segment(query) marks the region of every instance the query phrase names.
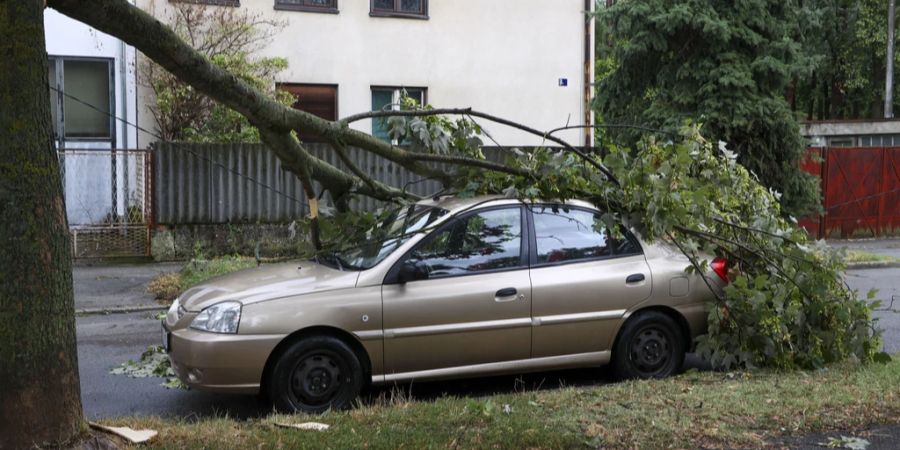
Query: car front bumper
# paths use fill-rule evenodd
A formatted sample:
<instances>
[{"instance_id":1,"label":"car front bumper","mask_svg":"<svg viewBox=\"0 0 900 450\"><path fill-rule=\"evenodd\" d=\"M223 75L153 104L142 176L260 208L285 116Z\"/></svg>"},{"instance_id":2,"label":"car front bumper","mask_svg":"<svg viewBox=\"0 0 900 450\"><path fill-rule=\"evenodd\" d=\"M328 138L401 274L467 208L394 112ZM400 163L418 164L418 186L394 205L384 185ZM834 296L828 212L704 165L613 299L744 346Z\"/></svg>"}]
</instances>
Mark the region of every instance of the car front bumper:
<instances>
[{"instance_id":1,"label":"car front bumper","mask_svg":"<svg viewBox=\"0 0 900 450\"><path fill-rule=\"evenodd\" d=\"M181 381L191 388L220 392L254 394L259 392L262 375L267 359L277 345L285 337L280 335L250 335L210 333L189 328L171 329L163 322L163 339L173 370Z\"/></svg>"}]
</instances>

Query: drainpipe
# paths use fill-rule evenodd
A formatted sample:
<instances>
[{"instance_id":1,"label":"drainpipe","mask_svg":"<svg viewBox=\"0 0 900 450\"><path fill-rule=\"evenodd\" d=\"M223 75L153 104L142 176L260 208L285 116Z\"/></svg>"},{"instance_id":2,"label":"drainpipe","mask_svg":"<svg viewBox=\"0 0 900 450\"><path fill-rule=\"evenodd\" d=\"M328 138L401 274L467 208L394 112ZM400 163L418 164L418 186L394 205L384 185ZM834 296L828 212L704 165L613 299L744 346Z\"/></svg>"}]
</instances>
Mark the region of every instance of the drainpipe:
<instances>
[{"instance_id":1,"label":"drainpipe","mask_svg":"<svg viewBox=\"0 0 900 450\"><path fill-rule=\"evenodd\" d=\"M894 43L895 19L895 0L889 0L888 15L887 59L886 68L885 96L884 113L884 117L889 119L893 117L893 89Z\"/></svg>"},{"instance_id":2,"label":"drainpipe","mask_svg":"<svg viewBox=\"0 0 900 450\"><path fill-rule=\"evenodd\" d=\"M585 16L584 35L583 88L583 118L585 127L584 130L584 145L586 150L593 146L592 131L592 113L591 106L593 81L591 76L593 63L592 52L593 35L592 31L593 19L591 15L593 8L593 4L594 0L584 0L584 12Z\"/></svg>"},{"instance_id":3,"label":"drainpipe","mask_svg":"<svg viewBox=\"0 0 900 450\"><path fill-rule=\"evenodd\" d=\"M123 186L124 224L127 225L129 220L129 157L128 153L129 141L128 127L129 128L127 77L127 46L124 41L119 40L120 51L119 54L119 82L121 94L119 100L122 117L122 121L116 121L122 124L122 141L123 152L122 152L124 164L123 171Z\"/></svg>"}]
</instances>

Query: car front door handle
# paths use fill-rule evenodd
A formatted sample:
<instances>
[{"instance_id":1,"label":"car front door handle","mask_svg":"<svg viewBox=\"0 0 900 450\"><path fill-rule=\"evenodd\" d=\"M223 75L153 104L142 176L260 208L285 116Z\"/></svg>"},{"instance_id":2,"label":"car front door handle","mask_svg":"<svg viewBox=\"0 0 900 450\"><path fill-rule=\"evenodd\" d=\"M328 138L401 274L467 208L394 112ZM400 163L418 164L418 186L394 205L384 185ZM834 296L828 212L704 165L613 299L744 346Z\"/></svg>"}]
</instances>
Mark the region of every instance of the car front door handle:
<instances>
[{"instance_id":1,"label":"car front door handle","mask_svg":"<svg viewBox=\"0 0 900 450\"><path fill-rule=\"evenodd\" d=\"M626 279L626 284L637 283L645 280L645 275L641 273L637 274L635 274L629 275Z\"/></svg>"},{"instance_id":2,"label":"car front door handle","mask_svg":"<svg viewBox=\"0 0 900 450\"><path fill-rule=\"evenodd\" d=\"M501 289L496 292L495 297L499 298L515 296L517 294L517 290L518 289L510 287L512 288L507 288Z\"/></svg>"}]
</instances>

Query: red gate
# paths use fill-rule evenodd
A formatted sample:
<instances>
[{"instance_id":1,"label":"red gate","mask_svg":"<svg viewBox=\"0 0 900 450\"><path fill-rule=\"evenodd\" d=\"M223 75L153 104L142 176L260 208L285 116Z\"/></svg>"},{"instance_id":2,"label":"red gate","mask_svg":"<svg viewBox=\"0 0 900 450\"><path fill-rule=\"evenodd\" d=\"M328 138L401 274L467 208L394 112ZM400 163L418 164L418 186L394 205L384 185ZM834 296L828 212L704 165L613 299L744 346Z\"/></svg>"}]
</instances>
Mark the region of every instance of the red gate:
<instances>
[{"instance_id":1,"label":"red gate","mask_svg":"<svg viewBox=\"0 0 900 450\"><path fill-rule=\"evenodd\" d=\"M863 147L859 148L831 148L809 148L809 154L819 156L819 163L809 158L801 165L802 169L821 178L825 216L805 219L799 222L816 237L841 238L893 235L900 233L900 148Z\"/></svg>"}]
</instances>

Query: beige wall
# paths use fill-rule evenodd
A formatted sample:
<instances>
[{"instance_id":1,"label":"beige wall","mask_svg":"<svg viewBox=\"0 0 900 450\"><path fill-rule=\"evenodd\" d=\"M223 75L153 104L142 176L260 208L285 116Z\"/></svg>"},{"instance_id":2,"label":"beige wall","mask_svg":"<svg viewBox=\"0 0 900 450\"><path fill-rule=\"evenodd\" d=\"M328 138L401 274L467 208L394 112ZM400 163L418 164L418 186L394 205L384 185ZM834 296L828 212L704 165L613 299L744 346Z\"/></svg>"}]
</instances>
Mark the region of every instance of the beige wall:
<instances>
[{"instance_id":1,"label":"beige wall","mask_svg":"<svg viewBox=\"0 0 900 450\"><path fill-rule=\"evenodd\" d=\"M288 25L262 53L288 58L289 68L278 77L280 82L338 84L338 114L342 117L371 110L371 85L428 87L428 103L438 107L471 107L543 130L584 122L584 0L429 0L429 20L369 17L369 0L338 0L340 14L330 14L275 10L272 0L241 0L241 7L286 21ZM482 123L502 145L539 145L542 139L500 126ZM584 145L583 131L572 131L560 135L576 145ZM152 126L152 118L144 110L141 115L143 127ZM358 122L354 127L370 133L371 122ZM560 78L568 78L568 87L557 86ZM157 7L167 7L168 1L157 0ZM146 9L149 0L140 0L139 4ZM149 143L145 135L140 145Z\"/></svg>"}]
</instances>

